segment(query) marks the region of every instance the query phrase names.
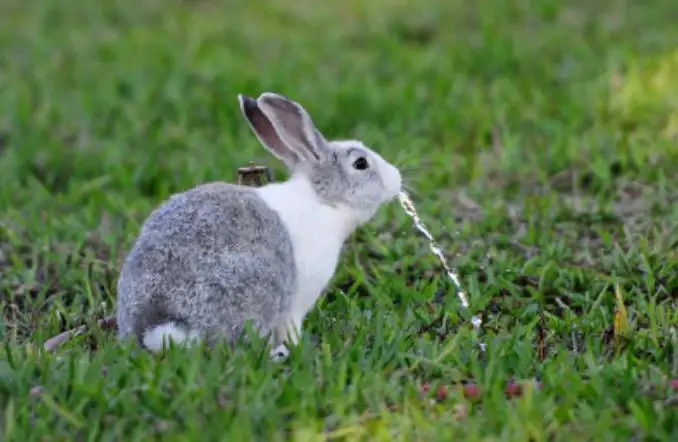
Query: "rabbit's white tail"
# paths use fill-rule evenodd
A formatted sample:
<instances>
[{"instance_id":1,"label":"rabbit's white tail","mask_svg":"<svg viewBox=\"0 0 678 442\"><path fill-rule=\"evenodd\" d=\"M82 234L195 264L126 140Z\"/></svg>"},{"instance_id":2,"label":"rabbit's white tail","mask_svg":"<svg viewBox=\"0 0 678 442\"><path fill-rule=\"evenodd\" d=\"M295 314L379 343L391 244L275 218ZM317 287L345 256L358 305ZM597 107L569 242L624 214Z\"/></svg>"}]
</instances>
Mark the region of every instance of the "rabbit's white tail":
<instances>
[{"instance_id":1,"label":"rabbit's white tail","mask_svg":"<svg viewBox=\"0 0 678 442\"><path fill-rule=\"evenodd\" d=\"M199 340L198 334L179 326L173 322L168 322L154 327L146 331L143 335L143 345L149 350L155 352L163 350L163 347L168 347L170 340L179 345L195 343Z\"/></svg>"}]
</instances>

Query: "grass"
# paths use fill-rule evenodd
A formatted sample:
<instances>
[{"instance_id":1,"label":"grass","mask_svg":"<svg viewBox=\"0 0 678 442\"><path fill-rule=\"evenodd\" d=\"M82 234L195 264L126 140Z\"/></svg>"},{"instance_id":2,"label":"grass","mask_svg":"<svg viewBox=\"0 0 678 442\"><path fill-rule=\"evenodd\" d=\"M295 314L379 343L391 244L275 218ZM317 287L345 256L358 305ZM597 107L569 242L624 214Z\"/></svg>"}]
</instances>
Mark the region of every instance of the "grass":
<instances>
[{"instance_id":1,"label":"grass","mask_svg":"<svg viewBox=\"0 0 678 442\"><path fill-rule=\"evenodd\" d=\"M197 0L10 1L0 5L0 330L0 432L4 441L61 440L301 440L676 440L678 433L678 393L665 386L667 378L678 376L678 85L678 4L673 0L619 0L581 1L529 0L465 2L459 0L310 2ZM478 337L426 243L395 203L350 239L331 286L306 321L303 342L283 365L268 362L264 347L177 350L157 357L117 344L112 333L95 328L49 355L41 351L42 341L57 333L115 312L115 283L120 262L149 211L172 193L211 180L235 180L235 169L252 161L272 167L278 180L283 170L259 145L238 113L237 93L256 95L265 90L280 92L304 104L328 137L358 137L403 167L421 215L458 268L475 313L482 314L486 327ZM508 379L539 379L543 386L510 400L502 393ZM483 397L468 401L452 385L474 381ZM485 356L478 352L479 338L488 345ZM629 321L614 322L625 311Z\"/></svg>"}]
</instances>

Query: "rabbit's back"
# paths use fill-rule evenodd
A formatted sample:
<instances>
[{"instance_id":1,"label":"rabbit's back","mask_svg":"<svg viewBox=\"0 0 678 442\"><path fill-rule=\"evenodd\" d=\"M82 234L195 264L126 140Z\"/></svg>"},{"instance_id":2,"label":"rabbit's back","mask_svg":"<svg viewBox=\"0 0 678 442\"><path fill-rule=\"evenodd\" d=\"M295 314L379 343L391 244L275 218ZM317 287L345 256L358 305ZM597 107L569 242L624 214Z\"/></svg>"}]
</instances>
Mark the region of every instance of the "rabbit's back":
<instances>
[{"instance_id":1,"label":"rabbit's back","mask_svg":"<svg viewBox=\"0 0 678 442\"><path fill-rule=\"evenodd\" d=\"M295 289L295 268L293 248L288 232L279 217L252 189L224 183L209 183L173 196L151 214L142 227L140 235L124 263L118 283L118 325L120 339L132 334L140 341L146 331L170 322L201 333L214 333L229 340L240 333L245 321L250 320L253 326L266 334L288 308Z\"/></svg>"}]
</instances>

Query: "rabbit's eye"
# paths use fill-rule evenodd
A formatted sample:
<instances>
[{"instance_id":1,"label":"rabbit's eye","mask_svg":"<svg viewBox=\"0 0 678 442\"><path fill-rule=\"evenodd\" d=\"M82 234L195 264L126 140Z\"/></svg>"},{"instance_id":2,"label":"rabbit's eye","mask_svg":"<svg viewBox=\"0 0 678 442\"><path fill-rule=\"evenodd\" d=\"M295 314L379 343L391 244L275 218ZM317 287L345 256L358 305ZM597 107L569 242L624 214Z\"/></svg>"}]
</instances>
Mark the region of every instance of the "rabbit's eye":
<instances>
[{"instance_id":1,"label":"rabbit's eye","mask_svg":"<svg viewBox=\"0 0 678 442\"><path fill-rule=\"evenodd\" d=\"M356 159L354 163L353 162L353 167L358 170L363 170L368 169L369 165L367 161L364 157L359 157L361 158Z\"/></svg>"}]
</instances>

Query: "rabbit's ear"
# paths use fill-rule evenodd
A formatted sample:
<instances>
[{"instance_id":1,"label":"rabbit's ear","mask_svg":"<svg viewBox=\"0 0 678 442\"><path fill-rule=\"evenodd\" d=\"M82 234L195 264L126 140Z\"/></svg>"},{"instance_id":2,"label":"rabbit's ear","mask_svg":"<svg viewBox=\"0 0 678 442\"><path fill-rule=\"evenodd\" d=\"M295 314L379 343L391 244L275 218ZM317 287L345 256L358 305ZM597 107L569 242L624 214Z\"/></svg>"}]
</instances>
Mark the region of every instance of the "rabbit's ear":
<instances>
[{"instance_id":1,"label":"rabbit's ear","mask_svg":"<svg viewBox=\"0 0 678 442\"><path fill-rule=\"evenodd\" d=\"M309 161L317 161L321 159L325 151L327 142L315 126L309 115L301 105L278 94L266 92L260 95L257 102L262 111L266 114L280 136L290 149L294 151L299 157Z\"/></svg>"},{"instance_id":2,"label":"rabbit's ear","mask_svg":"<svg viewBox=\"0 0 678 442\"><path fill-rule=\"evenodd\" d=\"M279 135L272 123L254 99L243 95L238 95L241 111L246 120L261 143L288 167L291 168L299 162L300 156L287 145Z\"/></svg>"}]
</instances>

